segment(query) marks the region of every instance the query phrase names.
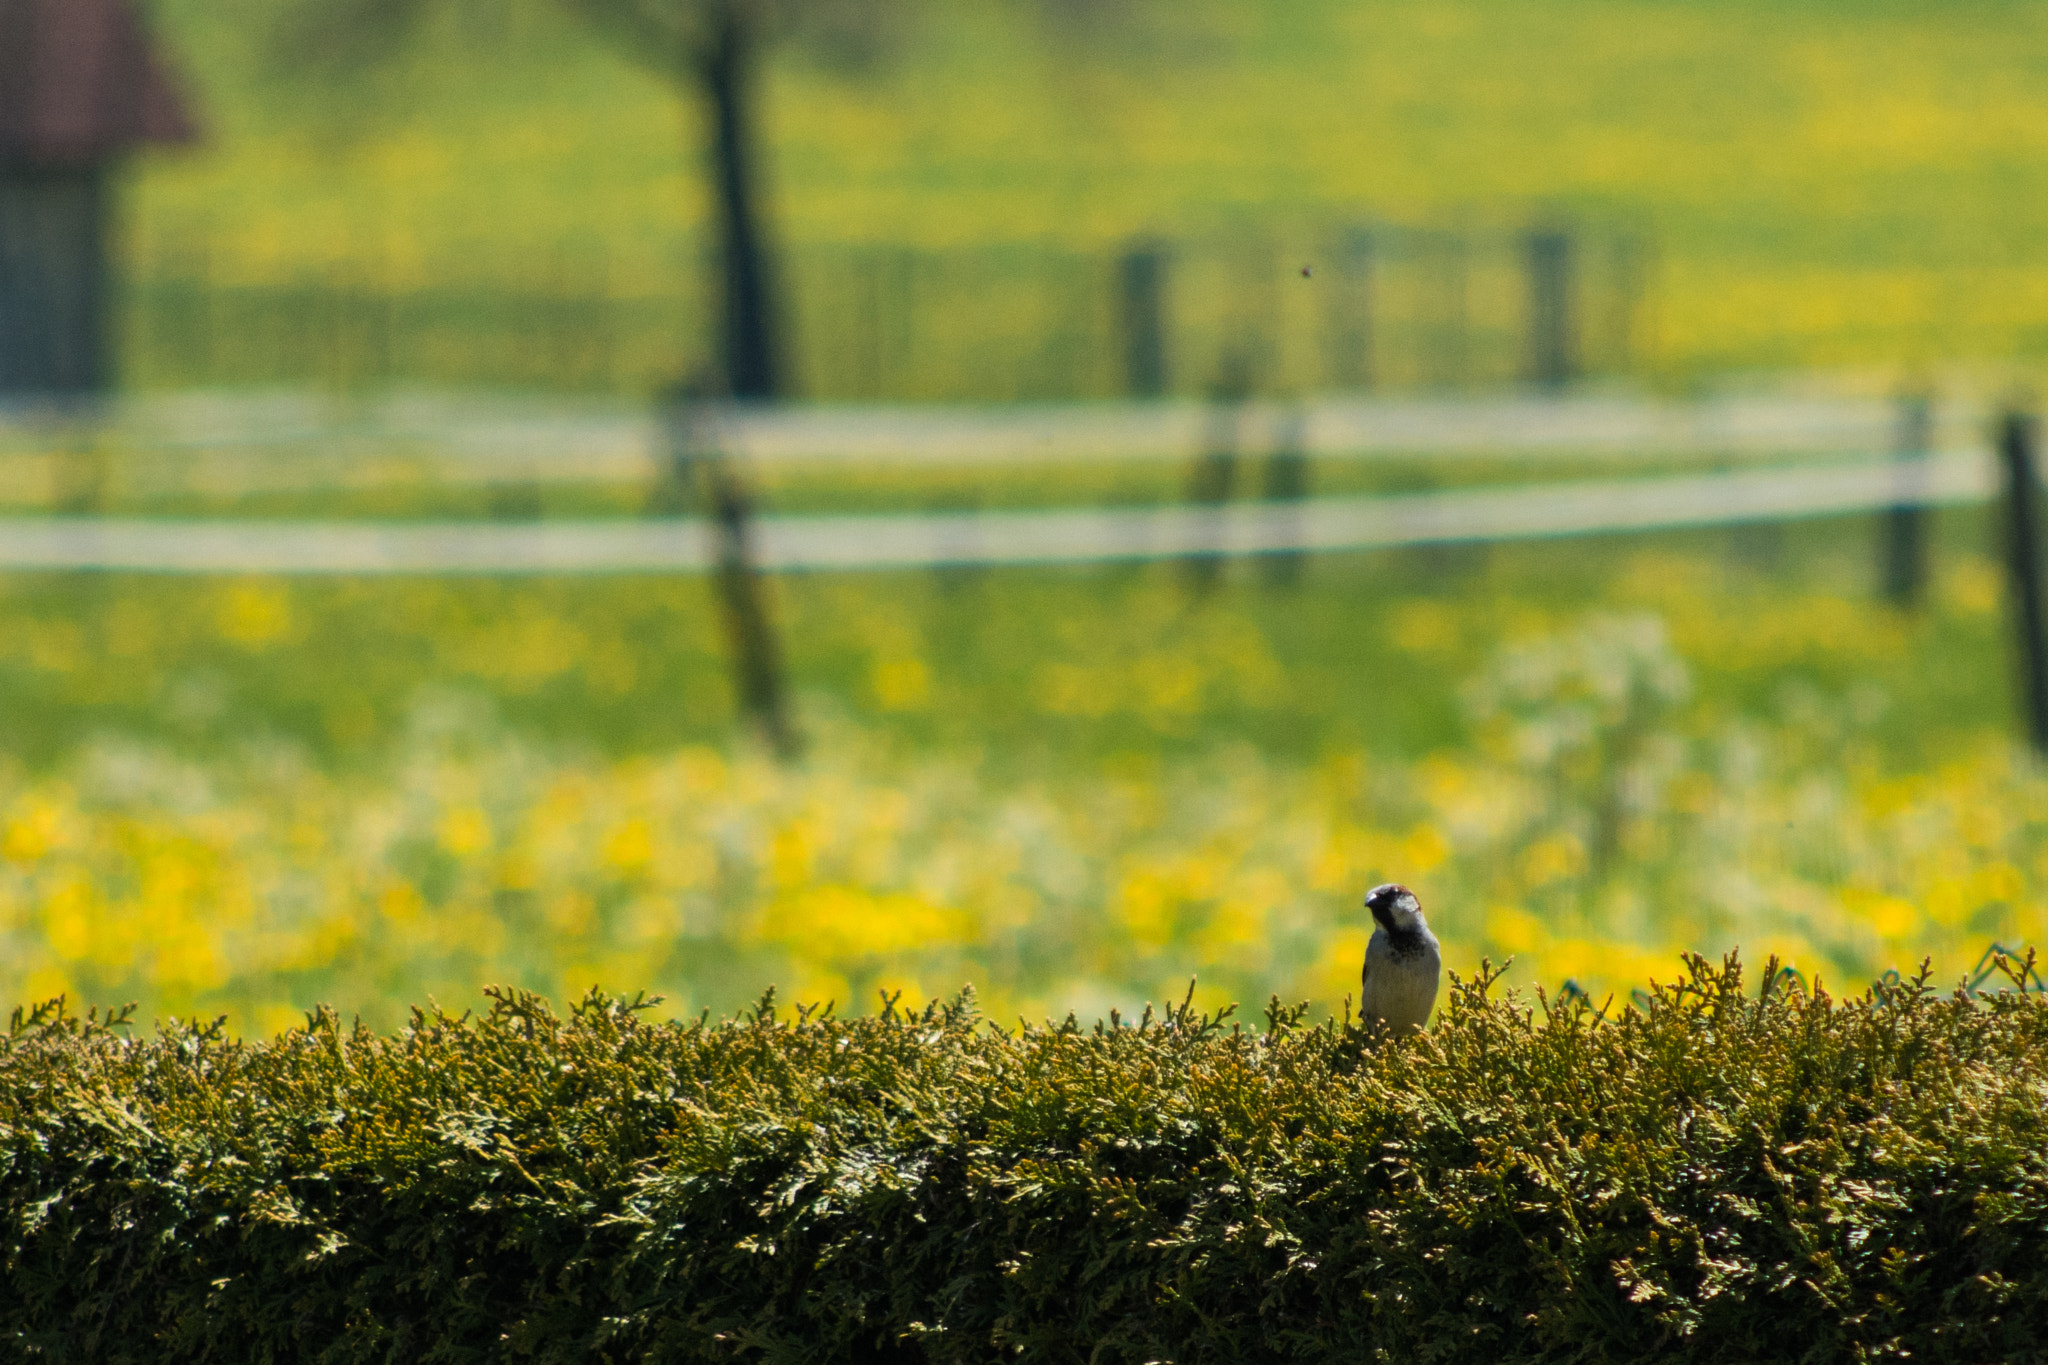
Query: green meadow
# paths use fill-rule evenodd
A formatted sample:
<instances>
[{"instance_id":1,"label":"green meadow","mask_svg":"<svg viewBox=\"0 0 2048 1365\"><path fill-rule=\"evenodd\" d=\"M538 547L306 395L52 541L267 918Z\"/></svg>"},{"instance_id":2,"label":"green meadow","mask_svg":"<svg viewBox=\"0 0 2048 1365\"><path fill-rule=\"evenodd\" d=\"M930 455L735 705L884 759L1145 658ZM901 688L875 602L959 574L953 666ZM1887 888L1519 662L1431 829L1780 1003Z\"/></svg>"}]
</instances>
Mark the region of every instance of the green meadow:
<instances>
[{"instance_id":1,"label":"green meadow","mask_svg":"<svg viewBox=\"0 0 2048 1365\"><path fill-rule=\"evenodd\" d=\"M736 1008L774 981L787 1000L943 999L971 980L994 1016L1104 1010L1187 989L1206 1007L1280 994L1335 1010L1356 982L1364 888L1395 877L1417 886L1459 970L1513 958L1510 981L1623 993L1671 972L1679 952L1741 950L1853 988L1930 954L1944 981L2048 931L2048 779L2017 743L1994 523L1977 510L1935 517L1931 583L1916 608L1880 598L1876 519L1231 565L1209 584L1180 566L784 576L771 589L807 755L784 766L755 749L733 709L717 603L699 578L270 580L15 573L0 579L0 998L120 1001L270 1032L321 1000L388 1025L426 996L465 1001L487 980L577 999L591 985L664 991L672 1011ZM1048 30L1019 10L965 0L909 12L864 61L795 46L776 57L763 95L777 231L793 249L1024 244L1099 254L1135 236L1347 219L1502 226L1559 214L1646 231L1657 245L1650 383L1677 390L1790 367L1886 386L1915 373L1982 392L2028 375L2048 312L2046 13L2020 4L1453 3L1140 6L1124 24ZM284 72L267 46L275 0L161 0L155 14L209 120L206 144L141 160L125 213L137 283L203 263L218 285L602 290L688 331L702 234L696 110L537 0L451 0L396 61L366 72ZM1184 471L1123 461L1088 469L763 471L763 505L785 511L1172 501ZM422 516L641 515L651 490L567 484L532 488L99 500L119 513ZM1318 463L1316 492L1390 491L1529 476L1508 459ZM1618 472L1590 454L1544 465L1557 476Z\"/></svg>"},{"instance_id":2,"label":"green meadow","mask_svg":"<svg viewBox=\"0 0 2048 1365\"><path fill-rule=\"evenodd\" d=\"M770 981L803 1001L861 1002L886 986L921 1001L973 981L997 1017L1100 1011L1187 987L1215 1006L1278 994L1336 1009L1357 984L1363 887L1396 877L1417 886L1458 968L1513 959L1516 982L1622 993L1670 973L1681 950L1776 952L1808 977L1853 987L1931 954L1944 978L1966 974L1991 943L2037 943L2048 926L2048 781L2014 741L1998 576L1981 516L1945 515L1926 604L1905 612L1876 598L1871 520L1592 542L1322 556L1287 577L1245 562L1204 588L1182 566L786 576L772 586L807 753L780 765L753 746L733 709L717 605L701 578L278 580L15 574L1 584L0 989L18 999L138 1000L151 1013L227 1013L236 1029L276 1030L318 1000L391 1023L411 1000L456 998L490 980L571 999L594 981L663 991L673 1011L734 1008Z\"/></svg>"},{"instance_id":3,"label":"green meadow","mask_svg":"<svg viewBox=\"0 0 2048 1365\"><path fill-rule=\"evenodd\" d=\"M774 61L764 95L772 198L785 242L949 246L1032 240L1094 250L1133 236L1335 213L1455 225L1569 213L1646 230L1656 243L1654 375L1671 383L1753 368L1990 366L2040 354L2048 294L2047 15L2023 3L1764 3L1760 0L1400 0L1131 6L1127 23L1047 26L1030 8L964 0L905 8L864 60L795 46ZM159 0L158 22L185 67L211 129L203 149L149 157L139 171L131 218L146 256L170 259L203 235L217 280L274 283L369 263L394 282L583 283L601 255L604 288L623 295L679 296L691 288L704 203L697 177L698 110L538 0L464 0L448 4L398 61L366 74L280 72L268 42L276 0Z\"/></svg>"}]
</instances>

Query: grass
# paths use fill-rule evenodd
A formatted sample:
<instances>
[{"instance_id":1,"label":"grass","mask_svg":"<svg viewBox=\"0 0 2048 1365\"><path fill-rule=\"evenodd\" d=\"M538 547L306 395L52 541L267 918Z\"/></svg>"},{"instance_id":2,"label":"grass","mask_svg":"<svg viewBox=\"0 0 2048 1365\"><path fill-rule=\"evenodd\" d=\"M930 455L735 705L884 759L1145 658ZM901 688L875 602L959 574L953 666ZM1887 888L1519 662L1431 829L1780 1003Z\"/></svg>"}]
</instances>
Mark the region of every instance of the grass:
<instances>
[{"instance_id":1,"label":"grass","mask_svg":"<svg viewBox=\"0 0 2048 1365\"><path fill-rule=\"evenodd\" d=\"M1175 568L787 577L775 587L811 754L788 770L736 743L715 613L698 580L272 582L18 575L0 598L8 767L0 773L0 994L140 1001L149 1012L227 1012L236 1027L266 1032L321 999L388 1021L405 1002L501 980L564 998L591 985L661 988L679 1010L734 1007L767 982L846 1005L884 986L926 999L971 980L998 1015L1129 1006L1192 974L1214 1006L1280 992L1333 1010L1356 978L1362 889L1383 878L1413 881L1460 966L1513 956L1517 981L1628 992L1680 949L1774 951L1809 974L1855 984L1931 953L1946 976L1966 972L1989 944L2041 937L2048 787L2010 739L1997 583L1973 516L1945 515L1931 601L1915 615L1869 600L1870 525L1853 521L1786 528L1775 548L1755 532L1328 557L1287 588L1242 565L1198 600Z\"/></svg>"},{"instance_id":2,"label":"grass","mask_svg":"<svg viewBox=\"0 0 2048 1365\"><path fill-rule=\"evenodd\" d=\"M1480 222L1559 210L1651 229L1660 245L1657 372L1677 382L1731 368L1936 366L2041 354L2048 177L2038 170L2048 119L2034 95L2048 60L2048 20L2019 3L1766 4L1759 0L1567 0L1534 8L1501 0L1398 0L1361 9L1334 1L1160 10L1142 40L1045 42L1013 9L983 1L927 9L888 62L861 75L798 49L777 63L766 99L775 204L790 242L946 245L1039 240L1092 251L1138 233L1330 215ZM209 271L226 284L340 278L582 289L679 300L690 293L703 200L695 175L695 111L583 35L543 0L458 5L398 68L338 85L278 74L261 44L275 0L160 0L158 18L208 114L212 141L200 152L152 157L139 174L133 214L144 272L176 271L201 237L211 241Z\"/></svg>"},{"instance_id":3,"label":"grass","mask_svg":"<svg viewBox=\"0 0 2048 1365\"><path fill-rule=\"evenodd\" d=\"M1628 991L1677 950L1776 949L1806 972L1859 982L1928 954L1960 976L1989 944L2041 935L2041 775L2013 745L1997 576L1983 517L1944 514L1932 600L1915 614L1874 603L1870 523L1321 558L1289 589L1244 566L1198 601L1174 568L792 577L775 588L812 757L781 771L736 742L714 608L695 579L266 582L17 574L0 581L0 997L71 992L271 1030L320 998L389 1022L405 1002L497 979L571 998L593 982L665 989L678 1009L735 1006L765 982L849 1001L885 984L933 997L973 978L1000 1013L1132 1003L1196 972L1208 1003L1288 991L1335 1008L1356 966L1358 891L1382 875L1415 880L1461 963L1515 955L1518 980ZM779 58L766 92L775 204L786 240L815 253L878 245L1096 252L1144 231L1219 233L1364 216L1499 226L1552 210L1652 228L1660 247L1658 380L1680 385L1736 367L1987 365L1973 381L2023 372L2039 352L2048 179L2034 168L2048 20L2019 4L1396 0L1369 8L1304 3L1181 8L1135 39L1063 48L992 2L933 7L883 66L856 74L803 50ZM209 144L139 164L129 205L132 272L148 286L193 267L232 287L354 282L480 298L515 289L606 294L685 318L703 208L691 167L695 114L537 0L452 6L406 62L336 83L281 74L261 47L274 0L160 0L156 16L209 113ZM1172 492L1179 470L1113 466L944 480L887 469L769 480L765 501L779 509L1142 500ZM565 485L514 508L486 493L144 499L112 485L103 507L152 512L636 514L638 494ZM1500 472L1417 461L1318 469L1322 491L1430 485Z\"/></svg>"}]
</instances>

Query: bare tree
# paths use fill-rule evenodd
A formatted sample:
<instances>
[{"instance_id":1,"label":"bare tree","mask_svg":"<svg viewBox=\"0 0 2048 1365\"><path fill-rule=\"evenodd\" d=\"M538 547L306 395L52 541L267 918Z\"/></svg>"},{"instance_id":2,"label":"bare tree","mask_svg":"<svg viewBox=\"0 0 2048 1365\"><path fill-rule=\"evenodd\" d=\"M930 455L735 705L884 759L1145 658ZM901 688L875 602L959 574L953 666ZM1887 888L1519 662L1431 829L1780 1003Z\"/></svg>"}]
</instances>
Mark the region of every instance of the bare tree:
<instances>
[{"instance_id":1,"label":"bare tree","mask_svg":"<svg viewBox=\"0 0 2048 1365\"><path fill-rule=\"evenodd\" d=\"M786 375L779 340L772 263L759 187L759 140L755 88L762 57L771 46L802 32L861 31L849 22L863 17L878 24L898 0L558 0L562 6L608 37L631 59L700 98L704 109L720 283L719 386L733 398L768 401L786 395ZM284 11L276 36L278 53L288 65L339 73L377 66L396 56L430 10L456 0L297 0Z\"/></svg>"},{"instance_id":2,"label":"bare tree","mask_svg":"<svg viewBox=\"0 0 2048 1365\"><path fill-rule=\"evenodd\" d=\"M629 56L703 101L718 258L721 373L684 379L667 398L672 476L661 502L702 498L715 528L718 591L725 607L738 701L779 755L795 757L802 742L787 713L780 651L750 547L750 504L743 486L718 446L720 400L770 401L786 396L788 386L770 246L760 192L756 85L764 55L779 43L806 38L856 64L886 48L900 14L924 0L557 0L561 5L616 41ZM291 56L310 65L355 69L391 57L430 6L457 0L298 0L280 34ZM1035 10L1055 40L1089 41L1107 32L1100 20L1124 15L1148 0L1017 0Z\"/></svg>"},{"instance_id":3,"label":"bare tree","mask_svg":"<svg viewBox=\"0 0 2048 1365\"><path fill-rule=\"evenodd\" d=\"M773 261L758 189L758 137L754 91L761 58L773 44L802 39L863 63L885 48L914 0L559 0L562 4L620 41L629 56L699 95L709 122L708 166L714 192L720 270L723 378L735 399L769 400L785 395L787 380L780 345ZM1151 0L1020 0L1019 7L1032 11L1056 45L1096 45L1131 32L1133 15Z\"/></svg>"},{"instance_id":4,"label":"bare tree","mask_svg":"<svg viewBox=\"0 0 2048 1365\"><path fill-rule=\"evenodd\" d=\"M628 56L698 95L705 109L719 267L722 379L731 396L744 400L772 400L786 394L785 360L778 343L777 302L758 182L759 135L755 91L761 56L769 45L804 29L857 21L859 9L879 11L888 0L605 0L561 0L564 5L616 39Z\"/></svg>"},{"instance_id":5,"label":"bare tree","mask_svg":"<svg viewBox=\"0 0 2048 1365\"><path fill-rule=\"evenodd\" d=\"M761 190L757 84L764 58L775 48L795 41L832 54L843 65L867 65L892 47L904 21L929 0L556 0L560 5L612 40L625 55L700 100L707 130L706 161L713 201L719 310L718 386L732 398L762 402L787 396L789 383L771 235ZM291 0L278 36L293 63L354 69L395 55L423 15L437 4L475 3L479 0ZM1068 69L1078 55L1123 47L1133 33L1163 31L1158 24L1133 21L1157 0L1013 0L1019 10L1035 20Z\"/></svg>"}]
</instances>

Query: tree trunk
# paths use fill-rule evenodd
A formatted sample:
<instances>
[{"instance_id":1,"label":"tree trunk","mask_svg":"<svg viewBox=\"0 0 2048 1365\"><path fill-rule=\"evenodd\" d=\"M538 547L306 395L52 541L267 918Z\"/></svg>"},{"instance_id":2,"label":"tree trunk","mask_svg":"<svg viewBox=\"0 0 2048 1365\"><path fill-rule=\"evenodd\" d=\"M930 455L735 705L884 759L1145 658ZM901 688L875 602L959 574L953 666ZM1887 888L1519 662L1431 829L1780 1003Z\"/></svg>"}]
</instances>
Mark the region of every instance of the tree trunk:
<instances>
[{"instance_id":1,"label":"tree trunk","mask_svg":"<svg viewBox=\"0 0 2048 1365\"><path fill-rule=\"evenodd\" d=\"M778 758L788 761L801 756L802 741L789 717L779 641L770 615L767 591L753 554L752 508L743 481L728 459L720 432L721 403L683 388L672 395L666 414L669 471L653 500L653 510L672 515L701 500L710 515L716 592L722 605L738 708L759 727Z\"/></svg>"},{"instance_id":2,"label":"tree trunk","mask_svg":"<svg viewBox=\"0 0 2048 1365\"><path fill-rule=\"evenodd\" d=\"M769 618L762 580L753 560L750 505L742 487L723 461L714 461L705 471L716 534L716 566L742 709L754 718L777 757L787 763L801 756L802 744L789 718L783 691L783 671L778 638Z\"/></svg>"},{"instance_id":3,"label":"tree trunk","mask_svg":"<svg viewBox=\"0 0 2048 1365\"><path fill-rule=\"evenodd\" d=\"M724 378L732 397L742 400L772 400L784 395L774 336L774 311L768 259L755 181L757 155L751 85L757 53L756 38L736 6L726 5L704 56L701 74L712 120L711 155L722 280Z\"/></svg>"}]
</instances>

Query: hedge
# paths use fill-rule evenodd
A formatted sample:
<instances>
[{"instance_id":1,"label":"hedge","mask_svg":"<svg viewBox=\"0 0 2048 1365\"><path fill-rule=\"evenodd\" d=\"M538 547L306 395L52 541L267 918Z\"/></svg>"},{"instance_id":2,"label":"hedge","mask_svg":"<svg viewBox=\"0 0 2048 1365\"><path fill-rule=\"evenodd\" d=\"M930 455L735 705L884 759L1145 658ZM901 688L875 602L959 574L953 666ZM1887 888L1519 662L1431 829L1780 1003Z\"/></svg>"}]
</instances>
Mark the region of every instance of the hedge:
<instances>
[{"instance_id":1,"label":"hedge","mask_svg":"<svg viewBox=\"0 0 2048 1365\"><path fill-rule=\"evenodd\" d=\"M1433 1031L1408 1041L1272 1004L1257 1028L1179 1005L1131 1019L1004 1029L978 1017L971 998L857 1019L763 1003L734 1021L660 1022L644 1000L593 994L563 1015L520 991L493 990L480 1016L425 1011L388 1037L322 1010L274 1041L238 1041L217 1025L173 1024L134 1040L118 1018L20 1010L0 1053L0 1338L11 1357L57 1361L574 1361L981 1362L2027 1360L2048 1357L2048 1002L2024 992L1941 994L1922 978L1841 1001L1774 970L1746 991L1738 963L1690 959L1681 980L1616 1011L1503 995L1490 972L1455 985Z\"/></svg>"}]
</instances>

